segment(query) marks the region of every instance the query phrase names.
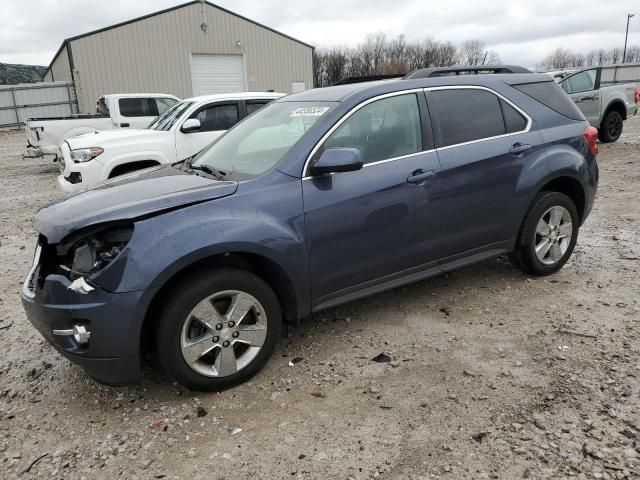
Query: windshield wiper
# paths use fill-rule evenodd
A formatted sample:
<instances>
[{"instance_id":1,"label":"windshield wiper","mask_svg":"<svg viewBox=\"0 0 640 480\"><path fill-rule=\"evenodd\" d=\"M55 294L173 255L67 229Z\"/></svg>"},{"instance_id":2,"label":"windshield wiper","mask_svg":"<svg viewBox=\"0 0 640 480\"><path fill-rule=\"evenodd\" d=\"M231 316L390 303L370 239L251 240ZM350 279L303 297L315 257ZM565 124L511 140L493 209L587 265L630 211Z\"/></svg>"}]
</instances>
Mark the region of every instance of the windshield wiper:
<instances>
[{"instance_id":1,"label":"windshield wiper","mask_svg":"<svg viewBox=\"0 0 640 480\"><path fill-rule=\"evenodd\" d=\"M219 180L223 180L227 174L225 171L219 170L214 167L204 164L202 165L196 165L198 166L189 165L188 169L202 171L217 178Z\"/></svg>"}]
</instances>

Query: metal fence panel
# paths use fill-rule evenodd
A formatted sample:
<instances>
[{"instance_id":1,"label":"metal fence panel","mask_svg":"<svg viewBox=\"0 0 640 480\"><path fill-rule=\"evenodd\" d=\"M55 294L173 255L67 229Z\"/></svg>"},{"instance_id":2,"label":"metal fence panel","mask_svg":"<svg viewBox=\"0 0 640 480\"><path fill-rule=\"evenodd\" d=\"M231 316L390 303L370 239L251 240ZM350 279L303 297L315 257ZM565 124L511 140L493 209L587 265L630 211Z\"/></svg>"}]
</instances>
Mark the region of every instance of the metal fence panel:
<instances>
[{"instance_id":1,"label":"metal fence panel","mask_svg":"<svg viewBox=\"0 0 640 480\"><path fill-rule=\"evenodd\" d=\"M21 128L28 118L41 117L56 117L72 115L78 112L76 95L74 86L72 82L45 82L41 83L0 86L0 129L13 128Z\"/></svg>"},{"instance_id":2,"label":"metal fence panel","mask_svg":"<svg viewBox=\"0 0 640 480\"><path fill-rule=\"evenodd\" d=\"M606 67L602 67L601 78L601 82L605 83L618 82L640 82L640 65L636 64L631 64L629 65L625 65Z\"/></svg>"}]
</instances>

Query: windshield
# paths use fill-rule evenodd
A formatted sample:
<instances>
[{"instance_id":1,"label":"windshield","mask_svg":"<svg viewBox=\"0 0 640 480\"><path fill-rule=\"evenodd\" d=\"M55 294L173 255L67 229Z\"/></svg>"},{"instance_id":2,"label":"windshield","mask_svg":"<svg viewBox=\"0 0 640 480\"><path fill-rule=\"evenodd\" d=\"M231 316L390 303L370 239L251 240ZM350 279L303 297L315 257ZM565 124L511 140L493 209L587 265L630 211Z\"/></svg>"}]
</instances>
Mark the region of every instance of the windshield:
<instances>
[{"instance_id":1,"label":"windshield","mask_svg":"<svg viewBox=\"0 0 640 480\"><path fill-rule=\"evenodd\" d=\"M152 130L163 131L169 131L186 109L193 105L193 102L179 102L172 107L163 114L152 121L148 128Z\"/></svg>"},{"instance_id":2,"label":"windshield","mask_svg":"<svg viewBox=\"0 0 640 480\"><path fill-rule=\"evenodd\" d=\"M323 115L338 103L332 102L277 102L268 105L245 119L196 156L191 164L195 167L208 166L229 174L239 174L243 176L258 176L274 167L311 126Z\"/></svg>"}]
</instances>

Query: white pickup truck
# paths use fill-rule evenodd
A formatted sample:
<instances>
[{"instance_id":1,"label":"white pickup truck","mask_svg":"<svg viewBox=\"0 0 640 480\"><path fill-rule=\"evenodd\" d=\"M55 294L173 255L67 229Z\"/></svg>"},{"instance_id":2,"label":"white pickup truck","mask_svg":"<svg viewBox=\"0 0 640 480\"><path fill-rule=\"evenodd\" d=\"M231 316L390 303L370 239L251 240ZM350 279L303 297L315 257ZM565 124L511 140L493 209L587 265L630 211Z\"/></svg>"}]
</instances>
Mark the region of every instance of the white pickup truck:
<instances>
[{"instance_id":1,"label":"white pickup truck","mask_svg":"<svg viewBox=\"0 0 640 480\"><path fill-rule=\"evenodd\" d=\"M166 111L179 101L177 97L167 94L156 94L142 93L140 94L114 94L101 96L97 101L96 114L88 115L75 115L67 117L31 118L27 120L26 125L28 147L36 149L34 153L59 155L58 146L64 139L87 133L93 133L99 131L126 128L146 128L152 120Z\"/></svg>"},{"instance_id":2,"label":"white pickup truck","mask_svg":"<svg viewBox=\"0 0 640 480\"><path fill-rule=\"evenodd\" d=\"M592 126L598 129L598 138L602 143L615 142L621 136L623 129L623 122L637 113L640 102L640 93L636 82L638 77L630 64L619 66L592 67L571 71L549 72L572 99L583 113Z\"/></svg>"},{"instance_id":3,"label":"white pickup truck","mask_svg":"<svg viewBox=\"0 0 640 480\"><path fill-rule=\"evenodd\" d=\"M65 192L73 193L102 181L137 170L163 164L173 163L193 156L242 119L283 94L271 92L247 92L203 96L186 99L178 103L159 117L146 129L115 130L82 135L66 139L60 145L58 186Z\"/></svg>"}]
</instances>

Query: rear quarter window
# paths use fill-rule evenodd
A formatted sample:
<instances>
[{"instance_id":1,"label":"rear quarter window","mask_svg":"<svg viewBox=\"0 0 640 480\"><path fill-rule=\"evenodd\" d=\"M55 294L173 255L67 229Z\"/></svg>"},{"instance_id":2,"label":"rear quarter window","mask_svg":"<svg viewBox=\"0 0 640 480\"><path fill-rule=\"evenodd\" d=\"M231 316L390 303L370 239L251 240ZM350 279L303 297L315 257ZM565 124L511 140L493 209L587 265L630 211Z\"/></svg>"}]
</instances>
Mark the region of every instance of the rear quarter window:
<instances>
[{"instance_id":1,"label":"rear quarter window","mask_svg":"<svg viewBox=\"0 0 640 480\"><path fill-rule=\"evenodd\" d=\"M551 80L550 81L513 85L511 86L554 111L570 119L577 120L585 120L584 116L572 100L555 81Z\"/></svg>"}]
</instances>

